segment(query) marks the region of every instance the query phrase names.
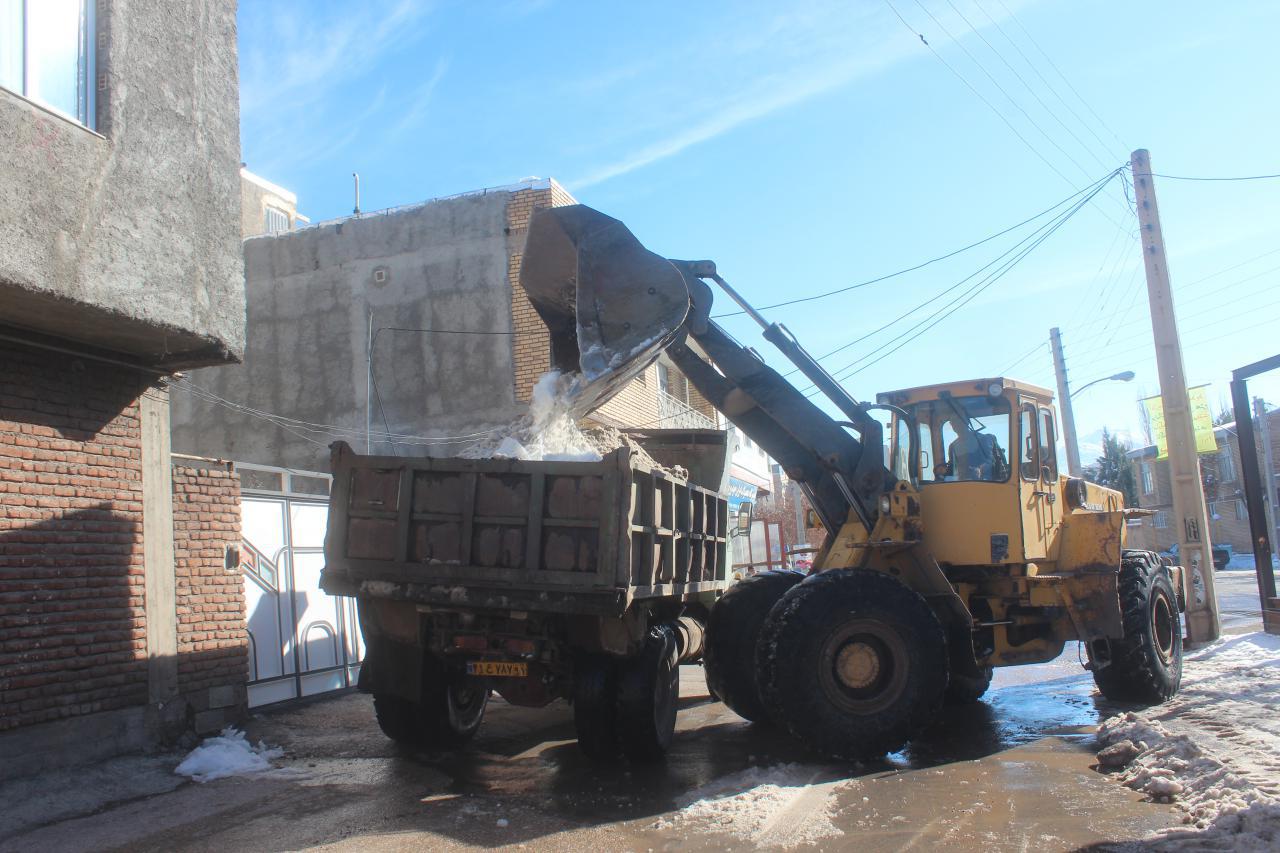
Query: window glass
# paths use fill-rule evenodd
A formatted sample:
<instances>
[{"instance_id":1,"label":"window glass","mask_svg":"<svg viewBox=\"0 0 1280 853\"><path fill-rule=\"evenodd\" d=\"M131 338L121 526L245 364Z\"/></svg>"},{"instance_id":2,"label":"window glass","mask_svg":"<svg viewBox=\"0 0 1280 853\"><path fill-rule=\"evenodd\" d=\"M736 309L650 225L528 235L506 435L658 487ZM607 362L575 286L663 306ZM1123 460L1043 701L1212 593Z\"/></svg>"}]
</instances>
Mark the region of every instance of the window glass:
<instances>
[{"instance_id":1,"label":"window glass","mask_svg":"<svg viewBox=\"0 0 1280 853\"><path fill-rule=\"evenodd\" d=\"M1049 480L1056 480L1057 476L1056 438L1053 414L1048 408L1041 409L1040 438L1041 449L1040 447L1041 465L1049 469Z\"/></svg>"},{"instance_id":2,"label":"window glass","mask_svg":"<svg viewBox=\"0 0 1280 853\"><path fill-rule=\"evenodd\" d=\"M0 84L88 126L92 126L93 98L92 16L95 3L91 0L0 0Z\"/></svg>"},{"instance_id":3,"label":"window glass","mask_svg":"<svg viewBox=\"0 0 1280 853\"><path fill-rule=\"evenodd\" d=\"M27 95L73 117L80 114L81 36L83 0L42 0L27 4Z\"/></svg>"},{"instance_id":4,"label":"window glass","mask_svg":"<svg viewBox=\"0 0 1280 853\"><path fill-rule=\"evenodd\" d=\"M19 92L23 92L23 72L22 55L23 33L22 29L23 15L23 0L0 0L0 86Z\"/></svg>"},{"instance_id":5,"label":"window glass","mask_svg":"<svg viewBox=\"0 0 1280 853\"><path fill-rule=\"evenodd\" d=\"M910 456L911 434L911 427L908 421L898 419L894 419L894 450L892 472L895 477L900 480L911 480L911 460Z\"/></svg>"},{"instance_id":6,"label":"window glass","mask_svg":"<svg viewBox=\"0 0 1280 853\"><path fill-rule=\"evenodd\" d=\"M1154 491L1153 472L1150 464L1143 462L1140 467L1143 494L1150 494Z\"/></svg>"},{"instance_id":7,"label":"window glass","mask_svg":"<svg viewBox=\"0 0 1280 853\"><path fill-rule=\"evenodd\" d=\"M918 422L919 438L919 449L921 454L920 463L920 480L931 482L936 479L935 475L933 457L932 427L927 421L922 420Z\"/></svg>"},{"instance_id":8,"label":"window glass","mask_svg":"<svg viewBox=\"0 0 1280 853\"><path fill-rule=\"evenodd\" d=\"M1230 448L1220 451L1219 456L1219 481L1225 483L1233 482L1236 478L1234 461Z\"/></svg>"},{"instance_id":9,"label":"window glass","mask_svg":"<svg viewBox=\"0 0 1280 853\"><path fill-rule=\"evenodd\" d=\"M1009 402L1002 397L975 396L946 398L934 407L935 420L942 421L940 433L946 454L946 481L1006 481L1009 476L1008 448L1010 433L1011 412Z\"/></svg>"},{"instance_id":10,"label":"window glass","mask_svg":"<svg viewBox=\"0 0 1280 853\"><path fill-rule=\"evenodd\" d=\"M1019 438L1021 454L1019 464L1021 475L1024 479L1037 480L1040 472L1038 439L1035 433L1036 409L1033 405L1023 405L1020 411L1020 425Z\"/></svg>"}]
</instances>

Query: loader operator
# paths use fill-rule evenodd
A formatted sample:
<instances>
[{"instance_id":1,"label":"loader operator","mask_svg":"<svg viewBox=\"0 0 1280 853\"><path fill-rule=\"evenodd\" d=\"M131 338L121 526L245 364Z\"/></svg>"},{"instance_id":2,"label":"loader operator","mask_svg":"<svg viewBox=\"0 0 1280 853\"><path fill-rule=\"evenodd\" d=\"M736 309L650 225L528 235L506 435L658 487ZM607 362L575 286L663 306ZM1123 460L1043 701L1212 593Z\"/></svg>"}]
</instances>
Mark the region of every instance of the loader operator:
<instances>
[{"instance_id":1,"label":"loader operator","mask_svg":"<svg viewBox=\"0 0 1280 853\"><path fill-rule=\"evenodd\" d=\"M1001 479L1000 456L996 438L988 433L980 433L973 428L967 418L956 412L947 418L957 437L949 446L948 454L950 479L961 481L985 480L990 481Z\"/></svg>"}]
</instances>

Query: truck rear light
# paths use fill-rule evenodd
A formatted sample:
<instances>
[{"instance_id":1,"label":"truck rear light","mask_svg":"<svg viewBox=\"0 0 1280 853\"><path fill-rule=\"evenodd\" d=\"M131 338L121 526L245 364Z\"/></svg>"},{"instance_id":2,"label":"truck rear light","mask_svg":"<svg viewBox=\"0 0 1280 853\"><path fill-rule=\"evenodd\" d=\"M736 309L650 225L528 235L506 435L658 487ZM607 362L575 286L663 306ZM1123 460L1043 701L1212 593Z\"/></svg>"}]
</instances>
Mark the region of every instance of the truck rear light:
<instances>
[{"instance_id":1,"label":"truck rear light","mask_svg":"<svg viewBox=\"0 0 1280 853\"><path fill-rule=\"evenodd\" d=\"M520 638L510 638L504 641L504 648L509 654L523 656L533 656L536 652L537 648L535 640Z\"/></svg>"},{"instance_id":2,"label":"truck rear light","mask_svg":"<svg viewBox=\"0 0 1280 853\"><path fill-rule=\"evenodd\" d=\"M454 648L462 650L483 652L489 649L488 638L482 635L472 634L458 634L453 636L453 644Z\"/></svg>"}]
</instances>

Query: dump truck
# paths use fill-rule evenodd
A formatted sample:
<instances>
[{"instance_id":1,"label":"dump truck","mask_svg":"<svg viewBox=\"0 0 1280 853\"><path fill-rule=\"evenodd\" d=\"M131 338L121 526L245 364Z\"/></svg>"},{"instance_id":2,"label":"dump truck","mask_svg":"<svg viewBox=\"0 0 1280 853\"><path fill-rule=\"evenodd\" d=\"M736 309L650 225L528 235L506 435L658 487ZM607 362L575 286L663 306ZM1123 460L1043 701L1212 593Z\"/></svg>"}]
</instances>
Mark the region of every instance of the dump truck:
<instances>
[{"instance_id":1,"label":"dump truck","mask_svg":"<svg viewBox=\"0 0 1280 853\"><path fill-rule=\"evenodd\" d=\"M642 453L628 444L594 461L537 461L360 455L342 441L331 447L333 485L321 585L329 594L355 596L367 651L359 676L359 688L372 693L377 721L388 738L417 747L456 747L473 737L481 724L492 691L513 705L539 707L561 698L572 701L578 744L592 757L651 760L665 753L675 727L679 664L700 658L709 608L728 585L730 518L722 491L727 470L725 433L717 430L649 430L629 434Z\"/></svg>"}]
</instances>

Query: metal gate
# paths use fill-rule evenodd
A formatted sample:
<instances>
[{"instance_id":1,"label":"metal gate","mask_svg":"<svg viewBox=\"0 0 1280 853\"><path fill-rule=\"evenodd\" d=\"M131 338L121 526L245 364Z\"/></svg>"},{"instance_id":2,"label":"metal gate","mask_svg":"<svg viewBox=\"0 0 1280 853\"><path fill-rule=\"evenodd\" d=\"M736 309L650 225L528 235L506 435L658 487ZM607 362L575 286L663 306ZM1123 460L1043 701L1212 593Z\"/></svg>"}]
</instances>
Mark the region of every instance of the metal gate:
<instances>
[{"instance_id":1,"label":"metal gate","mask_svg":"<svg viewBox=\"0 0 1280 853\"><path fill-rule=\"evenodd\" d=\"M355 684L365 649L358 626L354 599L329 596L319 588L327 514L328 476L238 463L242 484L242 570L244 575L250 654L248 697L250 708L344 688Z\"/></svg>"}]
</instances>

